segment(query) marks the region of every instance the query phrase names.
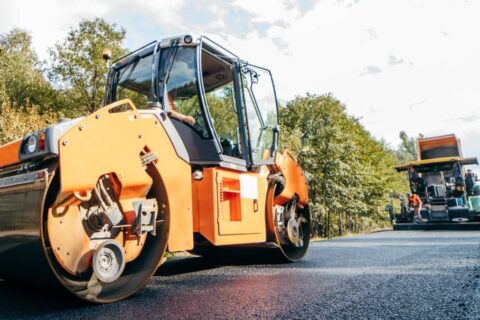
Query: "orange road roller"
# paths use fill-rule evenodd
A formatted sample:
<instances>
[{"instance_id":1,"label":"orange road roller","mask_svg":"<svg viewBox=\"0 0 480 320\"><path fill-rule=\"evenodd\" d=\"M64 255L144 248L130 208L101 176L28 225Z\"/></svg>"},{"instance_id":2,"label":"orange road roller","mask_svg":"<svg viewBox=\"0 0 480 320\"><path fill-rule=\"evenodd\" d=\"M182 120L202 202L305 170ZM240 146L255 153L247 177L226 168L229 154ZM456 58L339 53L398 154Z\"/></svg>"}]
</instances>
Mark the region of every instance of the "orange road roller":
<instances>
[{"instance_id":1,"label":"orange road roller","mask_svg":"<svg viewBox=\"0 0 480 320\"><path fill-rule=\"evenodd\" d=\"M0 278L10 281L38 282L62 286L79 298L96 303L109 303L125 298L142 288L162 263L166 252L189 251L201 253L223 246L273 244L287 261L296 261L304 256L309 244L310 226L307 179L290 151L277 152L279 135L278 106L273 80L269 70L246 62L230 51L206 37L194 38L188 34L150 43L112 63L107 74L104 106L89 116L72 119L62 119L56 124L0 147Z\"/></svg>"}]
</instances>

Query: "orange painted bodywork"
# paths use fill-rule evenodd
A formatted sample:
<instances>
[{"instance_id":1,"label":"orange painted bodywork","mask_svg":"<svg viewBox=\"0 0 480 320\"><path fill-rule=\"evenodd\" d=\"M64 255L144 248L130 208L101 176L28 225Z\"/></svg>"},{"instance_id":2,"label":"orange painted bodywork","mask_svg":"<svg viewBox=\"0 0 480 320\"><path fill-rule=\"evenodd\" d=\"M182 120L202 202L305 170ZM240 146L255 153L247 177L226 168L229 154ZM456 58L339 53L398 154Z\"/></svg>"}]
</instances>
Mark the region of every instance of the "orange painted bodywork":
<instances>
[{"instance_id":1,"label":"orange painted bodywork","mask_svg":"<svg viewBox=\"0 0 480 320\"><path fill-rule=\"evenodd\" d=\"M298 196L298 203L302 205L308 205L308 185L306 177L305 177L301 168L293 155L290 151L286 150L282 155L277 155L275 165L278 171L282 173L285 178L285 186L281 193L276 197L274 203L277 204L283 204L292 199L295 194Z\"/></svg>"},{"instance_id":2,"label":"orange painted bodywork","mask_svg":"<svg viewBox=\"0 0 480 320\"><path fill-rule=\"evenodd\" d=\"M445 135L441 136L426 138L422 138L418 140L417 151L417 160L424 160L421 156L422 152L440 147L454 147L458 149L458 157L462 157L462 155L459 141L454 134Z\"/></svg>"},{"instance_id":3,"label":"orange painted bodywork","mask_svg":"<svg viewBox=\"0 0 480 320\"><path fill-rule=\"evenodd\" d=\"M20 152L20 148L22 140L20 139L15 141L14 141L2 146L0 146L0 168L8 166L13 165L20 162L21 161L19 157Z\"/></svg>"},{"instance_id":4,"label":"orange painted bodywork","mask_svg":"<svg viewBox=\"0 0 480 320\"><path fill-rule=\"evenodd\" d=\"M194 233L199 233L215 245L228 245L266 242L274 237L273 218L273 206L285 204L297 194L299 206L308 205L308 192L306 179L294 156L288 151L277 155L275 165L258 167L256 171L248 172L222 167L208 167L203 169L203 179L197 181L192 178L192 169L189 163L179 157L162 123L165 119L154 114L137 110L130 100L122 100L106 106L77 123L58 140L60 189L55 202L48 212L49 238L58 261L71 273L86 268L81 259L88 259L93 245L80 224L75 222L81 220L79 209L81 203L89 200L99 179L107 174L116 180L115 189L124 217L133 212L133 201L146 198L153 185L161 185L163 203L158 203L158 207L169 212L168 250L173 251L191 250L194 246ZM117 237L117 241L123 244L127 261L132 261L137 257L145 239L129 239L128 232ZM2 165L19 162L18 156L21 140L1 147ZM279 196L273 198L273 185L269 182L268 175L279 171L285 178L285 186ZM146 151L154 154L156 159L152 164L159 175L148 174L141 157Z\"/></svg>"},{"instance_id":5,"label":"orange painted bodywork","mask_svg":"<svg viewBox=\"0 0 480 320\"><path fill-rule=\"evenodd\" d=\"M75 125L59 141L59 152L61 187L57 202L61 202L73 194L81 194L93 190L100 176L109 173L114 173L121 184L119 198L123 211L132 211L132 207L128 207L132 199L145 197L153 183L159 183L163 185L166 196L164 203L158 205L167 209L170 213L169 250L176 251L193 249L192 195L191 187L191 169L190 165L178 157L172 144L156 115L138 112L130 100L122 100L102 108ZM146 172L141 161L140 154L146 147L158 157L155 166L162 181L154 181ZM128 111L110 113L111 109L126 104L130 105Z\"/></svg>"},{"instance_id":6,"label":"orange painted bodywork","mask_svg":"<svg viewBox=\"0 0 480 320\"><path fill-rule=\"evenodd\" d=\"M215 245L225 245L266 242L266 237L265 203L268 184L266 177L256 172L239 172L222 168L207 168L201 181L192 181L193 185L194 231L199 233Z\"/></svg>"}]
</instances>

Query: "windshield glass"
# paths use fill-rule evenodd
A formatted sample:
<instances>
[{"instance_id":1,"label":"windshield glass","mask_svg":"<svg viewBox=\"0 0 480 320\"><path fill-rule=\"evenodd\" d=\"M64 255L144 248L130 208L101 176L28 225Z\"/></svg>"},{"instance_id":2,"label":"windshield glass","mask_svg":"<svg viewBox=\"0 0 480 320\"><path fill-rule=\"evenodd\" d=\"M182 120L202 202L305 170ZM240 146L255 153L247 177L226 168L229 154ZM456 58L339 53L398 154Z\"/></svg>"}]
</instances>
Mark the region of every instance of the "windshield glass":
<instances>
[{"instance_id":1,"label":"windshield glass","mask_svg":"<svg viewBox=\"0 0 480 320\"><path fill-rule=\"evenodd\" d=\"M130 99L138 109L146 108L151 90L152 78L152 72L153 54L148 54L150 55L135 59L130 63L116 71L114 77L114 90L113 94L114 100Z\"/></svg>"},{"instance_id":2,"label":"windshield glass","mask_svg":"<svg viewBox=\"0 0 480 320\"><path fill-rule=\"evenodd\" d=\"M252 161L269 160L272 156L271 151L274 141L274 131L278 123L277 112L277 108L275 94L272 79L269 71L261 68L250 66L242 67L242 82L244 94L244 101L246 108L250 142L252 150Z\"/></svg>"},{"instance_id":3,"label":"windshield glass","mask_svg":"<svg viewBox=\"0 0 480 320\"><path fill-rule=\"evenodd\" d=\"M166 82L165 91L165 109L182 117L189 117L190 122L186 123L204 138L209 138L210 134L206 127L206 123L200 102L198 90L196 48L194 47L175 47L162 50L161 59L161 63L160 80Z\"/></svg>"}]
</instances>

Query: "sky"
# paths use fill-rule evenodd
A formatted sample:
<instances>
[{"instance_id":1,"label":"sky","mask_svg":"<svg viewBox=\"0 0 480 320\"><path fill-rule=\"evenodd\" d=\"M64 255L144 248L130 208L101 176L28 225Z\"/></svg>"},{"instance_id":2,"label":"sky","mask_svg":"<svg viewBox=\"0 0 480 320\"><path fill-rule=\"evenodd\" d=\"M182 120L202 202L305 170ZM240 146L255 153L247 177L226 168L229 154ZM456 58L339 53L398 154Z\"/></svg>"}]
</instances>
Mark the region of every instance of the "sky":
<instances>
[{"instance_id":1,"label":"sky","mask_svg":"<svg viewBox=\"0 0 480 320\"><path fill-rule=\"evenodd\" d=\"M346 105L347 112L359 118L364 127L379 139L384 139L394 147L400 142L398 135L402 129L414 137L420 133L427 136L454 133L462 140L464 156L480 156L480 107L480 1L411 0L234 0L214 1L192 0L88 0L76 1L44 0L40 1L2 0L0 4L0 33L7 32L14 27L26 29L32 33L34 47L41 58L48 59L48 48L65 37L69 29L76 26L81 19L99 17L127 29L126 47L134 49L148 42L180 34L206 35L230 49L249 62L269 68L273 74L279 98L284 103L307 92L316 94L331 93Z\"/></svg>"}]
</instances>

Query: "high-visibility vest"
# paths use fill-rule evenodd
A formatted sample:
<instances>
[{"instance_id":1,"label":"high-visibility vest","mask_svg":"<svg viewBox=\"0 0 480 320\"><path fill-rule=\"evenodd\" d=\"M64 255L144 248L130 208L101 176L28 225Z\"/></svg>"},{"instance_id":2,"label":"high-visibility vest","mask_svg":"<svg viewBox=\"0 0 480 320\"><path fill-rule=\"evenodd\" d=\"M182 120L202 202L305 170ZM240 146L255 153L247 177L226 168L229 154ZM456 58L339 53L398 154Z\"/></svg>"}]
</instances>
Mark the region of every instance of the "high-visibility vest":
<instances>
[{"instance_id":1,"label":"high-visibility vest","mask_svg":"<svg viewBox=\"0 0 480 320\"><path fill-rule=\"evenodd\" d=\"M418 208L422 203L422 202L419 196L415 194L412 194L409 198L409 204L415 208Z\"/></svg>"}]
</instances>

